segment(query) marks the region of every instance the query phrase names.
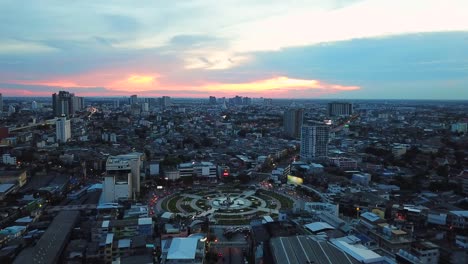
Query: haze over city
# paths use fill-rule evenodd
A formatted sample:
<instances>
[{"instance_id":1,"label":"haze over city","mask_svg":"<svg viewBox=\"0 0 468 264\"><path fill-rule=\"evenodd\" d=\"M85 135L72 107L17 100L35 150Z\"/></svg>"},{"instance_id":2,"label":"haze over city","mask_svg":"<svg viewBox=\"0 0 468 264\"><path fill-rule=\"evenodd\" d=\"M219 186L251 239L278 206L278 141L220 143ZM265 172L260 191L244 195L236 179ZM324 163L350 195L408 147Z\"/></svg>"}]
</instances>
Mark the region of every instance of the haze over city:
<instances>
[{"instance_id":1,"label":"haze over city","mask_svg":"<svg viewBox=\"0 0 468 264\"><path fill-rule=\"evenodd\" d=\"M253 97L282 98L401 99L468 99L468 18L468 2L461 0L433 0L293 1L206 1L116 1L108 2L84 1L2 1L0 23L0 87L3 96L48 96L60 90L66 90L84 96L128 96L134 94L144 97L160 96L205 98L210 95L230 97L237 95Z\"/></svg>"}]
</instances>

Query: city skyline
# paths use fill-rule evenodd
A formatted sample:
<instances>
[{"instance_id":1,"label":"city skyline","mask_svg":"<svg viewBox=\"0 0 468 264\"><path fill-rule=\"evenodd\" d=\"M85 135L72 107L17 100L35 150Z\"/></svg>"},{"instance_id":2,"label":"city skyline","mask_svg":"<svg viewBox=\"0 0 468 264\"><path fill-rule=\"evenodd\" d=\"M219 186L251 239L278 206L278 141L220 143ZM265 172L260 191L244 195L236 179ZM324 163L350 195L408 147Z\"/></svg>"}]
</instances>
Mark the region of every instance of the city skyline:
<instances>
[{"instance_id":1,"label":"city skyline","mask_svg":"<svg viewBox=\"0 0 468 264\"><path fill-rule=\"evenodd\" d=\"M468 37L468 21L464 18L468 10L468 3L464 1L372 1L297 1L291 4L280 1L235 1L219 3L212 1L165 3L139 2L139 6L121 1L105 4L88 1L63 4L52 1L23 3L1 2L0 6L5 14L1 19L0 70L0 89L4 97L19 96L48 96L61 90L66 90L81 96L97 96L116 97L137 94L142 97L231 97L236 95L267 98L414 99L468 99L468 52L466 48Z\"/></svg>"}]
</instances>

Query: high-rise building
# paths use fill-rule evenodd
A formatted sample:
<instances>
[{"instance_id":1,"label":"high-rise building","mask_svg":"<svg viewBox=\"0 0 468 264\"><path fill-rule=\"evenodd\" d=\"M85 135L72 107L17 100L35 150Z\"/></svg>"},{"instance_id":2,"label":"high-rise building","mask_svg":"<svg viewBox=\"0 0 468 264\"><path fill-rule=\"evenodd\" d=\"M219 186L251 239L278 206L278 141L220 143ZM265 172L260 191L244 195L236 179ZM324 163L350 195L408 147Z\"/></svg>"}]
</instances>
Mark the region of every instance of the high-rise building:
<instances>
[{"instance_id":1,"label":"high-rise building","mask_svg":"<svg viewBox=\"0 0 468 264\"><path fill-rule=\"evenodd\" d=\"M353 105L352 103L344 102L332 102L328 103L328 115L329 117L338 116L349 116L353 114Z\"/></svg>"},{"instance_id":2,"label":"high-rise building","mask_svg":"<svg viewBox=\"0 0 468 264\"><path fill-rule=\"evenodd\" d=\"M329 134L330 130L329 126L321 124L315 124L313 125L303 125L301 131L301 142L300 153L301 159L306 160L312 160L327 157L328 152L328 148Z\"/></svg>"},{"instance_id":3,"label":"high-rise building","mask_svg":"<svg viewBox=\"0 0 468 264\"><path fill-rule=\"evenodd\" d=\"M209 104L212 105L216 105L217 103L216 97L214 96L210 96L209 99Z\"/></svg>"},{"instance_id":4,"label":"high-rise building","mask_svg":"<svg viewBox=\"0 0 468 264\"><path fill-rule=\"evenodd\" d=\"M56 120L56 134L57 142L64 143L68 141L68 140L71 136L71 129L70 120L66 120L68 119L65 117L61 117Z\"/></svg>"},{"instance_id":5,"label":"high-rise building","mask_svg":"<svg viewBox=\"0 0 468 264\"><path fill-rule=\"evenodd\" d=\"M36 101L32 101L31 104L31 109L33 110L37 110L38 108L38 103Z\"/></svg>"},{"instance_id":6,"label":"high-rise building","mask_svg":"<svg viewBox=\"0 0 468 264\"><path fill-rule=\"evenodd\" d=\"M3 98L1 92L0 94L0 116L2 114L3 110Z\"/></svg>"},{"instance_id":7,"label":"high-rise building","mask_svg":"<svg viewBox=\"0 0 468 264\"><path fill-rule=\"evenodd\" d=\"M59 117L64 116L68 116L73 114L77 111L83 109L84 105L84 101L83 97L77 97L72 93L70 93L66 91L59 91L59 93L54 93L52 96L52 103L53 107L54 115Z\"/></svg>"},{"instance_id":8,"label":"high-rise building","mask_svg":"<svg viewBox=\"0 0 468 264\"><path fill-rule=\"evenodd\" d=\"M283 124L284 130L286 134L287 135L294 138L298 138L300 137L301 129L303 122L303 118L304 110L302 109L290 109L285 111L283 120Z\"/></svg>"},{"instance_id":9,"label":"high-rise building","mask_svg":"<svg viewBox=\"0 0 468 264\"><path fill-rule=\"evenodd\" d=\"M133 199L136 193L140 193L140 171L143 163L141 162L142 153L132 153L124 155L111 156L107 159L106 166L106 174L103 186L104 198L105 202L112 202L124 199Z\"/></svg>"},{"instance_id":10,"label":"high-rise building","mask_svg":"<svg viewBox=\"0 0 468 264\"><path fill-rule=\"evenodd\" d=\"M130 98L130 102L129 100L130 105L133 105L138 104L138 100L137 95L131 95Z\"/></svg>"},{"instance_id":11,"label":"high-rise building","mask_svg":"<svg viewBox=\"0 0 468 264\"><path fill-rule=\"evenodd\" d=\"M167 96L163 96L161 99L161 106L165 108L165 107L169 107L171 104L171 97Z\"/></svg>"},{"instance_id":12,"label":"high-rise building","mask_svg":"<svg viewBox=\"0 0 468 264\"><path fill-rule=\"evenodd\" d=\"M149 110L149 104L150 103L146 102L142 104L142 109L140 109L144 112L148 112Z\"/></svg>"}]
</instances>

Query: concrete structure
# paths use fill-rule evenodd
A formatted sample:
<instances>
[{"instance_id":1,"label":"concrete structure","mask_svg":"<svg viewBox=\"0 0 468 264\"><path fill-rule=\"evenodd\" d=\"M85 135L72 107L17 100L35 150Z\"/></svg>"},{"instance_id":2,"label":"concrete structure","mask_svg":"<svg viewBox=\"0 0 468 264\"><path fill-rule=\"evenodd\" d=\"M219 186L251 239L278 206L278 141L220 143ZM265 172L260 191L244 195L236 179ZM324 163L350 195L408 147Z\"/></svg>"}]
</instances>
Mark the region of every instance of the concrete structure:
<instances>
[{"instance_id":1,"label":"concrete structure","mask_svg":"<svg viewBox=\"0 0 468 264\"><path fill-rule=\"evenodd\" d=\"M190 163L183 163L178 165L179 177L183 178L193 176L200 179L206 179L211 181L215 181L217 178L217 166L210 162L192 162Z\"/></svg>"},{"instance_id":2,"label":"concrete structure","mask_svg":"<svg viewBox=\"0 0 468 264\"><path fill-rule=\"evenodd\" d=\"M3 97L1 93L0 94L0 117L2 115L3 111Z\"/></svg>"},{"instance_id":3,"label":"concrete structure","mask_svg":"<svg viewBox=\"0 0 468 264\"><path fill-rule=\"evenodd\" d=\"M70 93L66 91L59 91L59 93L54 93L52 96L52 103L54 114L55 116L59 117L72 115L73 114L77 111L83 109L84 105L84 101L82 97L77 97L72 93Z\"/></svg>"},{"instance_id":4,"label":"concrete structure","mask_svg":"<svg viewBox=\"0 0 468 264\"><path fill-rule=\"evenodd\" d=\"M340 250L326 241L310 236L301 235L303 236L280 237L274 238L270 240L270 246L274 263L278 264L293 263L335 263L346 264L357 263L357 261L353 261L351 257L347 256L344 252Z\"/></svg>"},{"instance_id":5,"label":"concrete structure","mask_svg":"<svg viewBox=\"0 0 468 264\"><path fill-rule=\"evenodd\" d=\"M439 263L440 254L438 246L430 242L417 242L413 243L410 250L406 250L400 249L396 255L396 259L397 263L420 264L422 263L427 264L435 264Z\"/></svg>"},{"instance_id":6,"label":"concrete structure","mask_svg":"<svg viewBox=\"0 0 468 264\"><path fill-rule=\"evenodd\" d=\"M25 185L27 181L27 177L26 170L11 170L7 171L0 171L0 184L9 183L18 185L18 187L21 187Z\"/></svg>"},{"instance_id":7,"label":"concrete structure","mask_svg":"<svg viewBox=\"0 0 468 264\"><path fill-rule=\"evenodd\" d=\"M302 126L301 141L300 155L302 160L312 160L327 157L328 152L328 148L329 134L330 128L325 125L306 125Z\"/></svg>"},{"instance_id":8,"label":"concrete structure","mask_svg":"<svg viewBox=\"0 0 468 264\"><path fill-rule=\"evenodd\" d=\"M301 134L301 127L302 129L304 110L302 109L290 109L285 111L283 119L283 128L285 132L285 134L291 137L295 138L299 138Z\"/></svg>"},{"instance_id":9,"label":"concrete structure","mask_svg":"<svg viewBox=\"0 0 468 264\"><path fill-rule=\"evenodd\" d=\"M67 211L65 212L60 212L54 219L47 230L37 242L33 248L23 250L13 263L21 264L26 263L44 264L49 263L60 263L60 257L69 239L72 230L78 220L80 213L77 211Z\"/></svg>"},{"instance_id":10,"label":"concrete structure","mask_svg":"<svg viewBox=\"0 0 468 264\"><path fill-rule=\"evenodd\" d=\"M106 164L106 174L103 186L104 202L112 202L121 199L133 199L136 193L140 193L140 172L142 168L142 153L130 153L132 154L121 155L108 157Z\"/></svg>"},{"instance_id":11,"label":"concrete structure","mask_svg":"<svg viewBox=\"0 0 468 264\"><path fill-rule=\"evenodd\" d=\"M198 235L193 237L179 238L173 238L170 245L167 255L165 263L167 264L186 263L194 264L203 263L205 252L205 243Z\"/></svg>"},{"instance_id":12,"label":"concrete structure","mask_svg":"<svg viewBox=\"0 0 468 264\"><path fill-rule=\"evenodd\" d=\"M210 96L209 99L209 104L212 105L216 105L217 103L216 97L214 96Z\"/></svg>"},{"instance_id":13,"label":"concrete structure","mask_svg":"<svg viewBox=\"0 0 468 264\"><path fill-rule=\"evenodd\" d=\"M455 123L451 125L451 132L458 133L462 133L466 134L467 132L467 123Z\"/></svg>"},{"instance_id":14,"label":"concrete structure","mask_svg":"<svg viewBox=\"0 0 468 264\"><path fill-rule=\"evenodd\" d=\"M16 165L17 162L16 157L14 157L9 154L3 154L2 157L2 162L3 164L12 165Z\"/></svg>"},{"instance_id":15,"label":"concrete structure","mask_svg":"<svg viewBox=\"0 0 468 264\"><path fill-rule=\"evenodd\" d=\"M171 98L168 96L163 96L161 99L161 106L164 108L169 107L171 104Z\"/></svg>"},{"instance_id":16,"label":"concrete structure","mask_svg":"<svg viewBox=\"0 0 468 264\"><path fill-rule=\"evenodd\" d=\"M328 115L329 117L342 116L349 116L353 114L353 105L352 103L344 102L332 102L328 104Z\"/></svg>"},{"instance_id":17,"label":"concrete structure","mask_svg":"<svg viewBox=\"0 0 468 264\"><path fill-rule=\"evenodd\" d=\"M57 142L64 143L68 141L69 138L70 140L71 134L71 127L70 120L66 120L68 119L65 117L61 117L56 120L56 138Z\"/></svg>"},{"instance_id":18,"label":"concrete structure","mask_svg":"<svg viewBox=\"0 0 468 264\"><path fill-rule=\"evenodd\" d=\"M137 95L131 95L130 98L129 102L131 106L132 105L138 104L138 100Z\"/></svg>"}]
</instances>

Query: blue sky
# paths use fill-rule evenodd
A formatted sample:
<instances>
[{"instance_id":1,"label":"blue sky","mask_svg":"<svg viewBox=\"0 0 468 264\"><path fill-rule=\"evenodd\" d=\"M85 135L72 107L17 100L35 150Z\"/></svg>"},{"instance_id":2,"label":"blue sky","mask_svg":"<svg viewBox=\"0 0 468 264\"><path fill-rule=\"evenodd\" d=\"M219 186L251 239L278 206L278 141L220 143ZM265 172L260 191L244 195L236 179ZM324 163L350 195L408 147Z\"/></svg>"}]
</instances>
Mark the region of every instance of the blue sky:
<instances>
[{"instance_id":1,"label":"blue sky","mask_svg":"<svg viewBox=\"0 0 468 264\"><path fill-rule=\"evenodd\" d=\"M468 100L468 0L384 0L340 1L318 0L301 1L259 0L220 1L210 0L188 1L44 1L0 1L0 92L6 96L47 96L59 90L67 90L83 96L122 96L137 94L143 97L169 95L175 97L233 96L237 94L246 96L280 98L316 98L461 99Z\"/></svg>"}]
</instances>

